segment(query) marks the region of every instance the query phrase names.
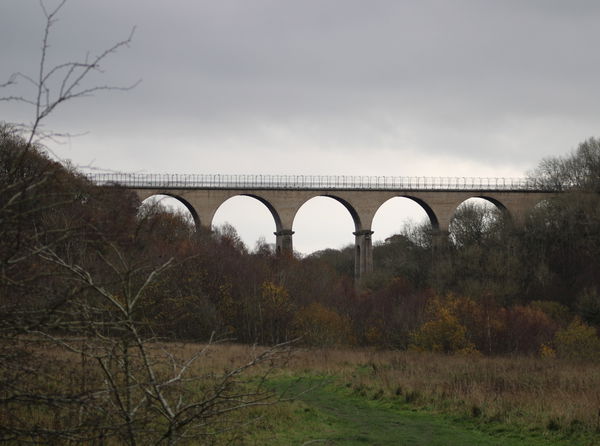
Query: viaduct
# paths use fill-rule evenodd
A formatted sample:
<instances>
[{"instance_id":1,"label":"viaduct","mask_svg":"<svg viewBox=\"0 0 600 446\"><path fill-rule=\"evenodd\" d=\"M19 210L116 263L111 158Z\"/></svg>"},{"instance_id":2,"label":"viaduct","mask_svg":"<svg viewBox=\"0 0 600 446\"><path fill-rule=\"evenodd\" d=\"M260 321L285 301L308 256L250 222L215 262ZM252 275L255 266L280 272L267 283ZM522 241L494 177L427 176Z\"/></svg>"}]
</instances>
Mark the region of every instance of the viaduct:
<instances>
[{"instance_id":1,"label":"viaduct","mask_svg":"<svg viewBox=\"0 0 600 446\"><path fill-rule=\"evenodd\" d=\"M538 203L558 193L541 186L531 179L509 178L473 178L389 177L274 175L191 175L149 174L94 174L89 178L98 185L119 185L135 191L141 201L155 195L165 195L173 197L185 205L193 217L197 227L211 228L213 217L220 206L231 197L241 195L255 198L268 208L275 222L276 249L278 253L291 253L293 249L293 226L295 215L304 203L317 196L325 196L337 200L348 210L354 222L355 230L355 276L357 280L373 269L371 231L372 220L380 206L393 197L406 197L418 203L427 213L433 229L439 237L447 236L451 219L460 204L470 198L482 198L490 202L511 218L516 225L523 223L527 213Z\"/></svg>"}]
</instances>

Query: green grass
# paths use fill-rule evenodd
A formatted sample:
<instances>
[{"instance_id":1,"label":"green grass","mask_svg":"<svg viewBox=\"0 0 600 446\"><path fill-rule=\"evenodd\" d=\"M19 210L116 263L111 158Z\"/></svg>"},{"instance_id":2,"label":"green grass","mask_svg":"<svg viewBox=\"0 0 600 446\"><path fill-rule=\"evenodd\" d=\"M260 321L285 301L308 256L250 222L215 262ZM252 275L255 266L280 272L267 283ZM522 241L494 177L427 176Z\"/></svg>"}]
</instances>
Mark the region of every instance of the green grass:
<instances>
[{"instance_id":1,"label":"green grass","mask_svg":"<svg viewBox=\"0 0 600 446\"><path fill-rule=\"evenodd\" d=\"M596 438L566 438L546 432L525 431L500 423L482 423L474 419L449 416L425 409L416 409L403 398L393 399L361 394L346 386L337 383L330 377L321 378L307 377L301 379L286 377L270 381L273 390L285 397L294 397L294 402L287 403L287 408L274 412L270 418L271 428L254 438L254 444L269 445L374 445L447 446L588 446L600 444Z\"/></svg>"}]
</instances>

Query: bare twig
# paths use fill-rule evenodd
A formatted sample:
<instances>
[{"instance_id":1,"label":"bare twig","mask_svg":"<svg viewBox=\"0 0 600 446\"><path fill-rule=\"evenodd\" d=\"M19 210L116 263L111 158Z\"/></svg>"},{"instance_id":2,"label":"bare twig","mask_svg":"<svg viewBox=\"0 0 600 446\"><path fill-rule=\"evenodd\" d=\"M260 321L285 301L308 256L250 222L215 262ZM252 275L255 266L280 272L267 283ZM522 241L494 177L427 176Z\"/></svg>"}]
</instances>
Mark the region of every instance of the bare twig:
<instances>
[{"instance_id":1,"label":"bare twig","mask_svg":"<svg viewBox=\"0 0 600 446\"><path fill-rule=\"evenodd\" d=\"M134 26L127 38L117 42L94 57L87 56L81 61L69 61L48 67L49 43L52 27L56 23L58 14L67 1L63 0L53 10L48 10L41 0L40 5L46 19L42 40L38 74L34 77L21 72L12 73L6 82L0 84L0 89L16 85L20 79L34 88L34 92L31 96L19 95L9 95L0 97L0 101L10 101L23 103L34 107L34 118L28 126L29 135L28 145L46 139L62 138L70 135L65 133L45 132L41 131L42 122L47 117L62 103L78 98L90 96L97 92L113 90L126 91L136 87L141 80L125 86L105 85L86 86L85 82L91 73L96 72L102 73L102 63L112 55L124 47L128 47L132 40L135 32Z\"/></svg>"}]
</instances>

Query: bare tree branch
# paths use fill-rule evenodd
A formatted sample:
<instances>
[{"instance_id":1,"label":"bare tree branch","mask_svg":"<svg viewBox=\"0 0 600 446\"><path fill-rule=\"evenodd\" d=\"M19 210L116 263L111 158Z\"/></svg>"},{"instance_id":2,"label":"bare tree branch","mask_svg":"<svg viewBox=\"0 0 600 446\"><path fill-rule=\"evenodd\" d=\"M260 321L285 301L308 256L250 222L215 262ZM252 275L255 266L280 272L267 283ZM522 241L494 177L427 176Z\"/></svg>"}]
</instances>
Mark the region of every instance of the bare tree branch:
<instances>
[{"instance_id":1,"label":"bare tree branch","mask_svg":"<svg viewBox=\"0 0 600 446\"><path fill-rule=\"evenodd\" d=\"M136 87L142 80L137 81L125 86L105 85L84 86L85 82L93 72L103 73L102 64L112 55L124 47L128 47L132 40L135 32L134 26L128 37L118 42L91 58L87 54L82 61L68 61L49 67L47 62L50 46L49 41L52 29L57 20L57 16L67 1L63 0L53 10L48 10L42 0L40 5L46 19L42 40L38 74L35 79L29 75L19 72L13 73L6 82L0 84L0 89L16 85L20 78L33 86L34 90L33 96L17 95L9 95L0 97L0 101L9 101L18 102L33 106L34 110L34 116L32 122L27 126L29 134L28 140L29 144L53 137L63 137L67 134L40 132L42 121L51 114L61 104L70 100L90 96L97 92L114 90L126 91Z\"/></svg>"}]
</instances>

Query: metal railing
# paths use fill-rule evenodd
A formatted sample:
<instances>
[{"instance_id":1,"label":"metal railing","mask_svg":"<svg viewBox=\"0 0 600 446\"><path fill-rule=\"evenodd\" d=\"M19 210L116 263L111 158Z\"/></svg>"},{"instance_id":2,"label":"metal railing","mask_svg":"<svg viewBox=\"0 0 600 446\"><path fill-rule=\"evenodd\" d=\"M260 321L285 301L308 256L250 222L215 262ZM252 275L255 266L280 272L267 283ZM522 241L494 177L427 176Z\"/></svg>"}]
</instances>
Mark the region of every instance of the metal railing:
<instances>
[{"instance_id":1,"label":"metal railing","mask_svg":"<svg viewBox=\"0 0 600 446\"><path fill-rule=\"evenodd\" d=\"M128 173L95 173L87 175L88 179L98 185L119 185L130 188L175 189L247 189L334 190L422 190L441 191L445 190L511 191L549 191L550 189L537 180L528 178L445 177L401 177L379 176L331 176L309 175L264 175L256 174L248 175L210 174L150 174Z\"/></svg>"}]
</instances>

